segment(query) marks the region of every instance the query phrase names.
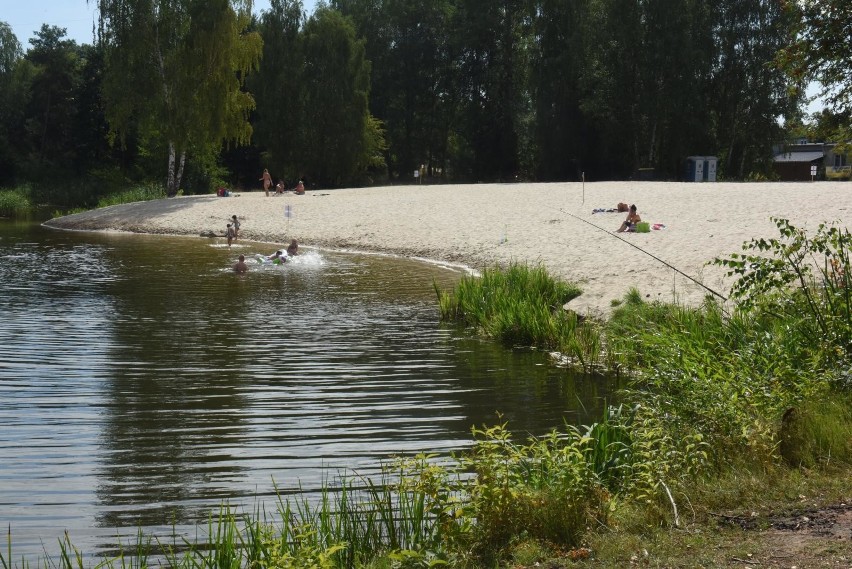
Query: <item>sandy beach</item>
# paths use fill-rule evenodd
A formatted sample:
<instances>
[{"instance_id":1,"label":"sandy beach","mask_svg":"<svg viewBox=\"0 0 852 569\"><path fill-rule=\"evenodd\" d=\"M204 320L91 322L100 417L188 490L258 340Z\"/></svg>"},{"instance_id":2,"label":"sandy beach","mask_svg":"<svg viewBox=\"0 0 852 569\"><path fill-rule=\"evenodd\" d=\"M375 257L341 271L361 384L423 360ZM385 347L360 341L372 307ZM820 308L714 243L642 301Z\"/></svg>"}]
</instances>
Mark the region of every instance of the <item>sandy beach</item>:
<instances>
[{"instance_id":1,"label":"sandy beach","mask_svg":"<svg viewBox=\"0 0 852 569\"><path fill-rule=\"evenodd\" d=\"M606 316L614 299L620 299L633 286L650 300L674 301L691 305L699 304L709 291L650 256L658 258L726 297L731 283L721 268L706 264L717 257L740 251L743 243L751 238L779 236L771 217L787 218L795 225L814 229L820 222L845 224L852 210L852 182L782 183L718 183L603 182L597 183L421 185L309 191L304 195L265 196L260 190L229 197L193 196L114 206L54 219L46 224L56 228L197 236L211 231L222 237L231 215L237 215L241 223L241 240L258 242L257 252L269 253L268 243L285 244L295 237L302 247L377 252L459 264L478 270L512 262L541 263L555 276L579 284L585 293L571 304L576 310ZM665 226L647 233L614 233L627 214L593 210L615 208L618 203L636 204L643 221Z\"/></svg>"}]
</instances>

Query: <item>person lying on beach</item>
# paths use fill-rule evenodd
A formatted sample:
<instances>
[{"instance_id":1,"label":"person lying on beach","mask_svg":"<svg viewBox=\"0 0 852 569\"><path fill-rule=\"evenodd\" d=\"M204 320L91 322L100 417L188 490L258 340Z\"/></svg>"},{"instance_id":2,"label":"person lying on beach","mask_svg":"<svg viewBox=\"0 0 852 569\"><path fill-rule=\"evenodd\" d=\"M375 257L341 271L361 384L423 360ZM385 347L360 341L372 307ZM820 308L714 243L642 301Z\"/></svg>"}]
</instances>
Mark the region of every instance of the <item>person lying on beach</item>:
<instances>
[{"instance_id":1,"label":"person lying on beach","mask_svg":"<svg viewBox=\"0 0 852 569\"><path fill-rule=\"evenodd\" d=\"M631 205L627 216L625 220L617 231L618 232L634 232L636 229L636 224L640 222L641 219L637 212L637 208L635 204Z\"/></svg>"}]
</instances>

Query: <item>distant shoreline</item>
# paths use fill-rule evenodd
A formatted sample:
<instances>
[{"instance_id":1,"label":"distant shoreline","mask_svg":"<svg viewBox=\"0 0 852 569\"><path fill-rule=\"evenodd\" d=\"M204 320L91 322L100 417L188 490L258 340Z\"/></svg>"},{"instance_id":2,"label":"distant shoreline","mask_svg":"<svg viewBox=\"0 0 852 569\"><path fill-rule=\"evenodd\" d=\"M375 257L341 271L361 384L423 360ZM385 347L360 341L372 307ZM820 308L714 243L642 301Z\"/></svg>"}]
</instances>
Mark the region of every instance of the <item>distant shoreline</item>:
<instances>
[{"instance_id":1,"label":"distant shoreline","mask_svg":"<svg viewBox=\"0 0 852 569\"><path fill-rule=\"evenodd\" d=\"M613 302L635 287L650 300L675 301L690 305L700 304L708 291L648 256L652 254L726 297L731 283L722 269L706 263L739 251L743 242L756 237L778 237L771 217L787 218L795 225L814 229L820 222L843 224L852 213L852 182L787 183L725 183L601 182L591 183L444 185L401 186L309 191L304 195L265 196L263 192L243 192L233 197L191 196L112 206L49 220L45 226L67 229L199 236L211 232L222 236L230 216L238 215L243 240L286 244L294 237L305 247L377 252L466 266L476 270L515 262L543 264L552 275L578 284L585 293L571 304L579 311L606 314ZM642 220L665 227L648 233L618 234L643 251L617 240L614 233L627 214L612 212L592 213L596 209L614 209L618 203L636 204ZM581 219L607 231L593 228Z\"/></svg>"}]
</instances>

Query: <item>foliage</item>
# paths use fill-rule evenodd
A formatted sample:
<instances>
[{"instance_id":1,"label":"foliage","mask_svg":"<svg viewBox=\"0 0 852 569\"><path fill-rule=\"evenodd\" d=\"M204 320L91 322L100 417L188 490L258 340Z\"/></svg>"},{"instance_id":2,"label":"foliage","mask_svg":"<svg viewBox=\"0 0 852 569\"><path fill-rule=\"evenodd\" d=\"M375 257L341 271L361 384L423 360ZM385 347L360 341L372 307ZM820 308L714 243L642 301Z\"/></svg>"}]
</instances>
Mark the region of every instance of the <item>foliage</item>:
<instances>
[{"instance_id":1,"label":"foliage","mask_svg":"<svg viewBox=\"0 0 852 569\"><path fill-rule=\"evenodd\" d=\"M279 179L287 180L291 188L302 174L296 155L299 145L302 112L300 92L304 73L304 57L302 53L301 30L304 23L303 3L298 0L273 0L268 11L263 12L258 28L264 40L263 53L258 73L248 77L247 84L255 95L257 107L253 123L255 127L255 143L264 149L263 167L267 168Z\"/></svg>"},{"instance_id":2,"label":"foliage","mask_svg":"<svg viewBox=\"0 0 852 569\"><path fill-rule=\"evenodd\" d=\"M365 41L356 37L352 23L336 11L322 6L304 23L301 2L288 0L273 2L271 10L263 14L260 29L268 41L264 46L264 57L258 76L249 83L258 93L257 125L259 142L265 146L264 165L292 186L299 179L326 186L339 186L367 181L369 172L383 172L385 143L382 123L369 113L370 63L365 56Z\"/></svg>"},{"instance_id":3,"label":"foliage","mask_svg":"<svg viewBox=\"0 0 852 569\"><path fill-rule=\"evenodd\" d=\"M23 97L19 90L21 82L15 81L16 70L23 55L21 44L15 36L7 23L0 21L0 185L13 182L13 173L17 166L15 147L16 148L13 125L20 122L16 115L20 114L21 101Z\"/></svg>"},{"instance_id":4,"label":"foliage","mask_svg":"<svg viewBox=\"0 0 852 569\"><path fill-rule=\"evenodd\" d=\"M158 139L168 146L168 195L175 195L180 186L186 154L194 149L223 142L248 143L251 133L248 117L254 106L254 98L242 89L246 74L257 68L262 46L259 34L245 32L250 20L251 1L241 0L158 2L149 3L133 0L110 0L99 2L99 40L106 49L106 70L104 82L104 100L111 128L122 137L136 125L148 135Z\"/></svg>"},{"instance_id":5,"label":"foliage","mask_svg":"<svg viewBox=\"0 0 852 569\"><path fill-rule=\"evenodd\" d=\"M366 135L379 136L381 131L368 130L369 122L368 100L370 88L370 65L365 56L364 41L356 38L354 28L339 12L321 6L304 27L302 44L305 59L303 81L297 95L301 100L303 115L298 134L299 143L296 154L305 174L320 184L339 186L366 167L367 148L379 148L384 144L380 141L371 142Z\"/></svg>"},{"instance_id":6,"label":"foliage","mask_svg":"<svg viewBox=\"0 0 852 569\"><path fill-rule=\"evenodd\" d=\"M849 259L852 248L852 236L846 228L821 224L812 236L803 229L794 226L784 219L772 218L781 234L779 238L751 240L743 245L744 254L732 254L728 259L716 259L714 263L729 268L729 275L738 277L732 288L732 296L739 300L741 309L760 318L773 318L787 326L785 333L801 346L797 357L821 368L829 367L852 355L852 266Z\"/></svg>"},{"instance_id":7,"label":"foliage","mask_svg":"<svg viewBox=\"0 0 852 569\"><path fill-rule=\"evenodd\" d=\"M799 80L768 64L798 29L807 38L799 12L783 11L775 0L725 1L711 7L699 0L644 2L617 0L508 0L485 4L471 0L330 0L307 18L301 0L274 0L258 21L251 21L249 0L183 1L110 0L99 3L98 45L77 47L57 36L24 56L12 34L0 34L3 80L0 84L0 183L43 182L51 175L66 180L86 177L95 169L116 168L134 182L165 181L171 196L179 189L206 193L211 185L253 185L264 167L291 185L303 176L312 184L342 186L411 179L412 170L424 166L428 177L450 181L611 179L632 177L638 167L652 168L656 177L680 178L683 158L694 153L720 156L719 177L753 180L771 173L772 144L781 136L778 118L796 118L802 97L793 89ZM802 12L810 17L810 2L804 2ZM837 108L842 124L849 116ZM815 27L828 35L832 26Z\"/></svg>"},{"instance_id":8,"label":"foliage","mask_svg":"<svg viewBox=\"0 0 852 569\"><path fill-rule=\"evenodd\" d=\"M21 188L8 189L0 188L0 216L9 217L25 214L30 212L33 206L29 196L29 189L25 187Z\"/></svg>"},{"instance_id":9,"label":"foliage","mask_svg":"<svg viewBox=\"0 0 852 569\"><path fill-rule=\"evenodd\" d=\"M26 142L28 153L26 157L26 167L34 178L44 180L50 172L71 170L75 161L73 122L78 109L75 96L79 86L81 59L76 42L65 38L65 29L53 26L43 25L31 42L32 46L25 57L33 64L35 73L32 80L27 112L29 119L26 123Z\"/></svg>"},{"instance_id":10,"label":"foliage","mask_svg":"<svg viewBox=\"0 0 852 569\"><path fill-rule=\"evenodd\" d=\"M777 65L786 71L799 89L813 81L818 82L822 88L820 93L832 111L846 118L831 133L833 139L842 143L852 140L852 122L849 117L852 112L852 80L848 72L852 58L852 47L848 41L850 25L852 25L852 6L844 0L804 0L783 3L796 23L792 41L779 52L776 58Z\"/></svg>"}]
</instances>

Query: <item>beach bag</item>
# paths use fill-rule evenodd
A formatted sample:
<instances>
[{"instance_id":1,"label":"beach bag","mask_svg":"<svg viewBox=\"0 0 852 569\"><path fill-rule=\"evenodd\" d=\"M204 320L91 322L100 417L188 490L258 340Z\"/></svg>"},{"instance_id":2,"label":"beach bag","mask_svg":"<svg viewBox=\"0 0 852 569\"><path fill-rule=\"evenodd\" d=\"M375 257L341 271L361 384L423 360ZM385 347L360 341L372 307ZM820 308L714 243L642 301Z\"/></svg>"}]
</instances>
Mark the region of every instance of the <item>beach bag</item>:
<instances>
[{"instance_id":1,"label":"beach bag","mask_svg":"<svg viewBox=\"0 0 852 569\"><path fill-rule=\"evenodd\" d=\"M625 203L621 202L617 204L617 211L620 212L626 212L629 210L629 206Z\"/></svg>"},{"instance_id":2,"label":"beach bag","mask_svg":"<svg viewBox=\"0 0 852 569\"><path fill-rule=\"evenodd\" d=\"M646 233L650 232L650 224L647 222L638 222L636 225L636 232L641 233Z\"/></svg>"}]
</instances>

